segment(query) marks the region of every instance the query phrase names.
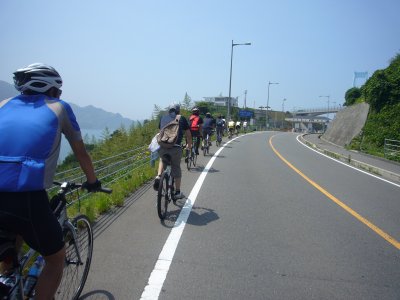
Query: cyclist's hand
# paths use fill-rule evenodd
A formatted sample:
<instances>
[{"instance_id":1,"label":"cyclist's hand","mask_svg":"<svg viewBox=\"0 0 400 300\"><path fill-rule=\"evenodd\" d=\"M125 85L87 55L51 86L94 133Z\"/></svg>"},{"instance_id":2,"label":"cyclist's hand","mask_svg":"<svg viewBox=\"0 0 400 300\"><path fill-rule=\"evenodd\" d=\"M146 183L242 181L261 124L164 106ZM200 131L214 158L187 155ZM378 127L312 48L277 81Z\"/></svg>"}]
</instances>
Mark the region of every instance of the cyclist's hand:
<instances>
[{"instance_id":1,"label":"cyclist's hand","mask_svg":"<svg viewBox=\"0 0 400 300\"><path fill-rule=\"evenodd\" d=\"M186 149L191 149L192 148L192 144L187 144L186 147Z\"/></svg>"},{"instance_id":2,"label":"cyclist's hand","mask_svg":"<svg viewBox=\"0 0 400 300\"><path fill-rule=\"evenodd\" d=\"M96 181L94 183L90 183L87 181L82 184L82 189L86 189L89 192L96 192L100 190L101 188L101 183L97 178Z\"/></svg>"}]
</instances>

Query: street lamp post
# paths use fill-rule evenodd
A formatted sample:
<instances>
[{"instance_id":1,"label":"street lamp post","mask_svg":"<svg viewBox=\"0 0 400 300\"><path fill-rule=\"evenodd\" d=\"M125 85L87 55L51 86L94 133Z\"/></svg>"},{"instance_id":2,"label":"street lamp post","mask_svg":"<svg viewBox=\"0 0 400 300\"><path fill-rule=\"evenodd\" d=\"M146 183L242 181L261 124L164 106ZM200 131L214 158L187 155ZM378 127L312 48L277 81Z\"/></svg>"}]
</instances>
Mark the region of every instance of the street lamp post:
<instances>
[{"instance_id":1,"label":"street lamp post","mask_svg":"<svg viewBox=\"0 0 400 300\"><path fill-rule=\"evenodd\" d=\"M320 97L325 97L329 100L327 100L328 106L328 114L327 112L328 119L328 123L329 121L329 116L330 116L329 112L330 106L329 107L330 101L330 96L329 95L325 96L323 95L318 97L322 98Z\"/></svg>"},{"instance_id":2,"label":"street lamp post","mask_svg":"<svg viewBox=\"0 0 400 300\"><path fill-rule=\"evenodd\" d=\"M284 127L285 117L284 106L284 102L288 99L284 98L282 101L282 114L283 112L282 119L283 117L281 126L282 128Z\"/></svg>"},{"instance_id":3,"label":"street lamp post","mask_svg":"<svg viewBox=\"0 0 400 300\"><path fill-rule=\"evenodd\" d=\"M229 93L227 107L227 119L229 122L230 118L230 113L231 95L231 89L232 75L232 71L233 53L233 48L234 46L245 45L251 45L251 43L234 43L232 39L231 50L231 56L230 73L229 91Z\"/></svg>"},{"instance_id":4,"label":"street lamp post","mask_svg":"<svg viewBox=\"0 0 400 300\"><path fill-rule=\"evenodd\" d=\"M271 84L280 84L276 82L270 82L269 80L268 85L268 91L267 106L268 107L267 109L268 111L269 105L269 89ZM267 130L269 126L269 123L268 112L267 115L266 124Z\"/></svg>"},{"instance_id":5,"label":"street lamp post","mask_svg":"<svg viewBox=\"0 0 400 300\"><path fill-rule=\"evenodd\" d=\"M327 101L328 105L327 115L328 121L329 123L329 116L330 116L329 112L329 108L330 96L329 95L323 96L325 95L322 95L318 97L321 97L319 98L324 97L328 99ZM324 133L325 132L328 124L327 124L324 129Z\"/></svg>"},{"instance_id":6,"label":"street lamp post","mask_svg":"<svg viewBox=\"0 0 400 300\"><path fill-rule=\"evenodd\" d=\"M268 109L271 107L267 106L261 106L259 107L262 111L265 107L266 111L266 120L268 117ZM266 129L267 131L267 126ZM267 125L267 122L266 123Z\"/></svg>"}]
</instances>

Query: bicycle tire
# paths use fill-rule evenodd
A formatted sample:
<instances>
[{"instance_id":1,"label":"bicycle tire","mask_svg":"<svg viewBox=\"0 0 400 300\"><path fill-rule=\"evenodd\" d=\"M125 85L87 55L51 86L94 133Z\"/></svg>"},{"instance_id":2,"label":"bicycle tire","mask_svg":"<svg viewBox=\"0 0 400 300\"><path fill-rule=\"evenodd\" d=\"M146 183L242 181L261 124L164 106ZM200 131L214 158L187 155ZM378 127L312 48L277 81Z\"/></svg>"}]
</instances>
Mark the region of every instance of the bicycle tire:
<instances>
[{"instance_id":1,"label":"bicycle tire","mask_svg":"<svg viewBox=\"0 0 400 300\"><path fill-rule=\"evenodd\" d=\"M191 150L190 153L188 149L186 149L185 154L186 154L185 158L188 171L189 169L190 171L191 165Z\"/></svg>"},{"instance_id":2,"label":"bicycle tire","mask_svg":"<svg viewBox=\"0 0 400 300\"><path fill-rule=\"evenodd\" d=\"M90 222L87 216L83 215L78 215L70 221L75 229L76 235L76 241L71 230L68 226L64 227L64 239L66 250L66 256L64 270L62 279L56 294L56 299L71 299L75 300L78 299L84 287L90 268L93 251L93 233ZM81 263L79 261L78 250L81 258Z\"/></svg>"},{"instance_id":3,"label":"bicycle tire","mask_svg":"<svg viewBox=\"0 0 400 300\"><path fill-rule=\"evenodd\" d=\"M160 219L160 220L164 220L166 216L168 204L168 191L169 187L168 186L168 182L169 176L164 172L161 177L157 195L157 212Z\"/></svg>"},{"instance_id":4,"label":"bicycle tire","mask_svg":"<svg viewBox=\"0 0 400 300\"><path fill-rule=\"evenodd\" d=\"M192 150L192 163L195 168L197 161L197 155L194 150L193 152Z\"/></svg>"}]
</instances>

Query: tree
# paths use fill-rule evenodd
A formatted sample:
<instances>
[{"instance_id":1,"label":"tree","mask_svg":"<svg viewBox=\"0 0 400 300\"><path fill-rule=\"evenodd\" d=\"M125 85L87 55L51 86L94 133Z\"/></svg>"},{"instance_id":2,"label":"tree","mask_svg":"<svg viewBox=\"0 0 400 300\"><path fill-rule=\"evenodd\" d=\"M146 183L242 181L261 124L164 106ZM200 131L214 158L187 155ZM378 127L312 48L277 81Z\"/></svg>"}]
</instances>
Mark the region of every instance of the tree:
<instances>
[{"instance_id":1,"label":"tree","mask_svg":"<svg viewBox=\"0 0 400 300\"><path fill-rule=\"evenodd\" d=\"M347 92L345 94L345 101L344 105L346 106L350 106L356 103L356 100L360 98L361 96L361 92L360 88L356 87L354 87L347 90Z\"/></svg>"},{"instance_id":2,"label":"tree","mask_svg":"<svg viewBox=\"0 0 400 300\"><path fill-rule=\"evenodd\" d=\"M373 111L378 112L387 105L394 105L400 102L400 54L397 54L391 61L390 66L383 70L377 70L367 81L361 89L362 94L366 102L370 104Z\"/></svg>"},{"instance_id":3,"label":"tree","mask_svg":"<svg viewBox=\"0 0 400 300\"><path fill-rule=\"evenodd\" d=\"M162 110L162 109L159 105L155 104L154 105L152 117L153 120L158 118Z\"/></svg>"},{"instance_id":4,"label":"tree","mask_svg":"<svg viewBox=\"0 0 400 300\"><path fill-rule=\"evenodd\" d=\"M366 83L361 90L366 102L370 104L372 109L376 112L378 112L387 104L390 92L390 85L384 70L378 70L368 79Z\"/></svg>"},{"instance_id":5,"label":"tree","mask_svg":"<svg viewBox=\"0 0 400 300\"><path fill-rule=\"evenodd\" d=\"M190 110L192 107L192 100L191 98L187 93L186 91L185 96L182 103L182 108L188 110Z\"/></svg>"}]
</instances>

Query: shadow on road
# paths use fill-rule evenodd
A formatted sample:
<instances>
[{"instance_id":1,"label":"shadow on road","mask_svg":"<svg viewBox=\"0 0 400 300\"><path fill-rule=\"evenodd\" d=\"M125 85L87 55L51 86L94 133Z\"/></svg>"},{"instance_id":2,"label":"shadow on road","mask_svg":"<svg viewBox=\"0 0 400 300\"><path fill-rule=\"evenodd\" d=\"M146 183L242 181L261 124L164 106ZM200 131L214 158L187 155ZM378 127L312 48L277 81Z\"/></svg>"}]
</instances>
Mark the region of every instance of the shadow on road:
<instances>
[{"instance_id":1,"label":"shadow on road","mask_svg":"<svg viewBox=\"0 0 400 300\"><path fill-rule=\"evenodd\" d=\"M192 168L191 169L189 172L195 171L198 172L203 172L205 168L205 166L196 166L198 167ZM213 173L219 172L219 170L215 169L212 167L208 170L208 172Z\"/></svg>"},{"instance_id":2,"label":"shadow on road","mask_svg":"<svg viewBox=\"0 0 400 300\"><path fill-rule=\"evenodd\" d=\"M115 300L115 298L110 292L103 290L94 290L96 291L92 291L80 296L79 299L79 300L90 299L96 299L96 300L100 299L109 300Z\"/></svg>"},{"instance_id":3,"label":"shadow on road","mask_svg":"<svg viewBox=\"0 0 400 300\"><path fill-rule=\"evenodd\" d=\"M193 206L190 212L190 214L186 223L189 224L199 226L204 226L213 221L220 219L218 215L213 209L196 206ZM181 199L177 200L175 204L172 203L172 201L168 207L168 211L165 220L161 221L161 224L165 227L169 228L173 228L179 216L180 213L186 202L186 199Z\"/></svg>"},{"instance_id":4,"label":"shadow on road","mask_svg":"<svg viewBox=\"0 0 400 300\"><path fill-rule=\"evenodd\" d=\"M213 210L214 209L201 207L193 206L191 212L187 221L187 225L188 224L199 226L204 226L214 221L219 219L219 218L218 214Z\"/></svg>"}]
</instances>

